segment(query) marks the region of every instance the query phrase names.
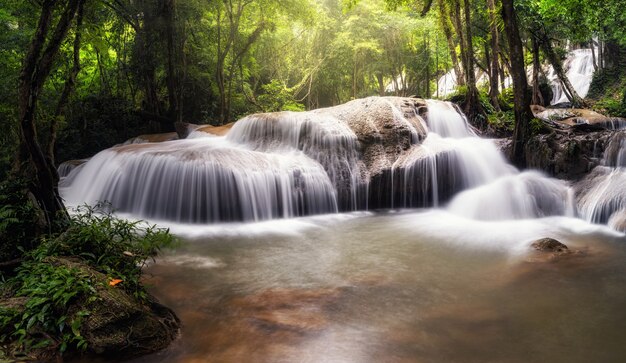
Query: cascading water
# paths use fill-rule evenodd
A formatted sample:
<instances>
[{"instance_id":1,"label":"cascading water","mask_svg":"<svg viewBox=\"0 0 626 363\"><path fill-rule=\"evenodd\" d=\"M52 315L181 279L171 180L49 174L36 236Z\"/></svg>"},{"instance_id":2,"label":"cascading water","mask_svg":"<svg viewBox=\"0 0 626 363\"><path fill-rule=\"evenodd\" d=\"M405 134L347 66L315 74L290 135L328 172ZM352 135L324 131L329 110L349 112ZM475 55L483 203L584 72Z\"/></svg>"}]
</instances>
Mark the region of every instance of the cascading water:
<instances>
[{"instance_id":1,"label":"cascading water","mask_svg":"<svg viewBox=\"0 0 626 363\"><path fill-rule=\"evenodd\" d=\"M452 199L448 210L461 216L480 219L510 219L572 214L567 185L536 173L520 173L508 163L492 141L479 138L457 107L448 102L374 97L332 108L300 113L286 112L248 116L236 123L225 136L208 136L196 131L191 139L120 146L103 151L64 178L61 184L62 195L70 205L108 201L119 211L154 219L199 223L230 221L254 221L326 213L381 208L408 208L438 206Z\"/></svg>"},{"instance_id":2,"label":"cascading water","mask_svg":"<svg viewBox=\"0 0 626 363\"><path fill-rule=\"evenodd\" d=\"M69 204L94 204L99 201L109 201L115 209L145 217L183 222L207 222L249 220L261 220L331 212L337 211L335 190L323 168L319 164L297 151L281 154L262 153L243 149L221 138L190 139L158 144L130 145L103 151L90 160L62 191Z\"/></svg>"},{"instance_id":3,"label":"cascading water","mask_svg":"<svg viewBox=\"0 0 626 363\"><path fill-rule=\"evenodd\" d=\"M573 87L580 97L586 97L593 77L594 68L593 65L593 57L591 49L578 49L570 52L562 67L566 70L566 75ZM553 96L550 104L556 104L565 102L569 102L563 86L558 77L553 67L550 67L547 76L552 86Z\"/></svg>"},{"instance_id":4,"label":"cascading water","mask_svg":"<svg viewBox=\"0 0 626 363\"><path fill-rule=\"evenodd\" d=\"M573 196L569 191L568 187L563 181L547 178L537 171L529 171L518 174L501 177L493 182L474 189L465 191L457 195L451 202L447 209L452 213L474 219L487 220L503 220L536 218L557 215L566 215L573 216L574 203Z\"/></svg>"},{"instance_id":5,"label":"cascading water","mask_svg":"<svg viewBox=\"0 0 626 363\"><path fill-rule=\"evenodd\" d=\"M614 134L609 141L602 161L604 166L597 166L584 180L580 182L578 187L579 191L578 208L582 217L591 222L598 223L606 223L612 220L614 221L626 218L626 132L621 131Z\"/></svg>"}]
</instances>

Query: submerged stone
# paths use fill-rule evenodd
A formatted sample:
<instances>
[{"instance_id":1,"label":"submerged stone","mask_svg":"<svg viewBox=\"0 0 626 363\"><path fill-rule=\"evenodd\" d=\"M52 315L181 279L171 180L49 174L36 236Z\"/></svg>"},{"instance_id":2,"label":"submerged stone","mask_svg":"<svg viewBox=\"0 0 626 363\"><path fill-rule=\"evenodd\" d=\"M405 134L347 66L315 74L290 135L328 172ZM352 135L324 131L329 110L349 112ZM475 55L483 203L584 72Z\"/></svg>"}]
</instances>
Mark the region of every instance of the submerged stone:
<instances>
[{"instance_id":1,"label":"submerged stone","mask_svg":"<svg viewBox=\"0 0 626 363\"><path fill-rule=\"evenodd\" d=\"M568 247L564 244L560 242L555 239L549 238L543 238L532 242L531 247L538 251L545 252L549 252L568 253L569 251Z\"/></svg>"}]
</instances>

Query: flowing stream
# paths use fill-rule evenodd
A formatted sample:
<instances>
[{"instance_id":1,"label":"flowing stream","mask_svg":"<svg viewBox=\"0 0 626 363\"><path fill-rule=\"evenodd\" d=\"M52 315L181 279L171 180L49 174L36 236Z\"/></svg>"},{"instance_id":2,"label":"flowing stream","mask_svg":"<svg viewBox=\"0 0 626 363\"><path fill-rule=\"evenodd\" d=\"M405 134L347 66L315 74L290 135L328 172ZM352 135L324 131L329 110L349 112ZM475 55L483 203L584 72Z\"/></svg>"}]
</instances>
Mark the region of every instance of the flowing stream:
<instances>
[{"instance_id":1,"label":"flowing stream","mask_svg":"<svg viewBox=\"0 0 626 363\"><path fill-rule=\"evenodd\" d=\"M626 310L626 248L624 234L606 226L607 219L624 211L622 139L616 139L591 191L577 200L572 184L532 171L521 172L509 165L492 140L479 138L456 107L450 103L389 98L370 98L331 108L302 113L287 112L249 116L237 122L225 137L194 132L185 140L123 145L101 152L79 167L64 171L61 193L70 205L107 200L127 218L146 218L169 228L184 239L182 247L167 253L146 269L146 281L151 292L180 316L183 326L181 338L171 348L135 362L406 362L410 361L515 362L541 361L560 362L617 361L626 355ZM569 246L571 253L565 256L540 253L529 247L534 240L553 237Z\"/></svg>"}]
</instances>

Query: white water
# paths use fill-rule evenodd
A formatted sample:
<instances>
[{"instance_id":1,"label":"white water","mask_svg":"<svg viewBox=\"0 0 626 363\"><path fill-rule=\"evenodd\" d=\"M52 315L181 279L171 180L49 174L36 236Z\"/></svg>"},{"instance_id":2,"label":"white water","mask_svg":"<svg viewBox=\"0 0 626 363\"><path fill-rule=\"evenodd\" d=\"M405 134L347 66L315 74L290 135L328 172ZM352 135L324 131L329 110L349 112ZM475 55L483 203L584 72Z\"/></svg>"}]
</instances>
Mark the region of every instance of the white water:
<instances>
[{"instance_id":1,"label":"white water","mask_svg":"<svg viewBox=\"0 0 626 363\"><path fill-rule=\"evenodd\" d=\"M563 63L564 70L572 85L580 97L586 97L592 80L594 71L592 54L591 49L578 49L570 52ZM552 66L548 65L546 68L546 74L552 88L553 94L553 98L549 104L555 104L569 101L564 91L561 83ZM439 98L445 98L450 96L455 93L458 86L455 73L452 68L449 72L440 77L438 81L439 93ZM477 81L478 85L485 84L489 81L483 71ZM505 81L505 86L510 87L512 83L511 77L507 77ZM529 80L532 73L532 68L530 67L526 70ZM437 96L436 91L433 96Z\"/></svg>"},{"instance_id":2,"label":"white water","mask_svg":"<svg viewBox=\"0 0 626 363\"><path fill-rule=\"evenodd\" d=\"M580 97L584 98L587 94L592 80L594 71L592 54L591 49L578 49L570 52L563 64L564 69L567 77ZM559 80L554 69L550 65L547 77L551 84L553 93L553 98L550 104L556 104L569 101L565 93L563 85Z\"/></svg>"},{"instance_id":3,"label":"white water","mask_svg":"<svg viewBox=\"0 0 626 363\"><path fill-rule=\"evenodd\" d=\"M596 223L609 223L612 227L617 228L618 222L626 216L626 139L623 131L614 134L609 141L602 160L604 166L598 166L587 176L579 191L580 195L578 202L579 214L588 221ZM617 229L623 230L624 226Z\"/></svg>"},{"instance_id":4,"label":"white water","mask_svg":"<svg viewBox=\"0 0 626 363\"><path fill-rule=\"evenodd\" d=\"M548 216L562 216L566 215L573 216L574 203L573 198L565 182L548 178L536 171L529 171L519 174L506 176L498 179L491 183L483 185L477 188L460 193L452 200L448 208L450 212L469 218L483 220L504 220L538 218Z\"/></svg>"},{"instance_id":5,"label":"white water","mask_svg":"<svg viewBox=\"0 0 626 363\"><path fill-rule=\"evenodd\" d=\"M427 100L428 110L428 124L429 130L443 137L462 138L476 136L476 134L467 121L467 120L457 106L449 102L445 102L436 100Z\"/></svg>"},{"instance_id":6,"label":"white water","mask_svg":"<svg viewBox=\"0 0 626 363\"><path fill-rule=\"evenodd\" d=\"M424 119L417 118L430 131L422 142L416 128L391 101L384 99L389 104L377 104L396 125L405 125L411 143L400 152L389 166L374 175L362 153L362 144L354 130L369 122L367 104L356 119L346 122L340 112L331 109L302 113L288 112L249 116L237 122L226 136L197 137L192 139L122 146L103 151L62 180L61 191L69 205L94 204L99 201L109 201L116 210L140 218L181 223L205 223L255 221L348 211L387 208L444 207L453 214L475 220L506 220L576 215L572 194L566 183L532 172L520 173L508 163L492 141L477 137L465 118L452 103L428 100ZM605 204L610 203L612 209L623 208L625 193L621 176L607 178L588 197L579 213L591 221L606 222ZM401 147L393 144L385 147Z\"/></svg>"},{"instance_id":7,"label":"white water","mask_svg":"<svg viewBox=\"0 0 626 363\"><path fill-rule=\"evenodd\" d=\"M337 212L335 190L321 165L297 151L281 154L262 153L244 149L218 137L123 147L106 150L98 154L83 167L68 186L62 188L63 195L70 204L94 204L99 201L109 201L115 209L145 217L183 222L213 222L221 220L259 220L290 217L300 215Z\"/></svg>"},{"instance_id":8,"label":"white water","mask_svg":"<svg viewBox=\"0 0 626 363\"><path fill-rule=\"evenodd\" d=\"M610 217L617 212L626 209L626 171L622 168L618 168L610 171L602 177L596 179L597 183L589 190L585 194L579 202L579 208L582 216L588 220L597 223L607 223Z\"/></svg>"}]
</instances>

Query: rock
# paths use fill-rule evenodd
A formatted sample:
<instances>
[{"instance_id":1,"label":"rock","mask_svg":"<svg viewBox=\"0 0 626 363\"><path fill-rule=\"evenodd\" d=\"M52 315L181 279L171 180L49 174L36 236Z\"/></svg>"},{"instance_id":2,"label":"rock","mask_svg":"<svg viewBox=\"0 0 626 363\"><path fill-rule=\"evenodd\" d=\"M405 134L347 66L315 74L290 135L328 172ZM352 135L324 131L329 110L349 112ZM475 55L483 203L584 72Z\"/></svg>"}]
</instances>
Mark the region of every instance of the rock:
<instances>
[{"instance_id":1,"label":"rock","mask_svg":"<svg viewBox=\"0 0 626 363\"><path fill-rule=\"evenodd\" d=\"M232 122L221 126L203 125L198 126L194 131L197 132L202 132L213 135L218 136L225 136L235 123L236 122Z\"/></svg>"},{"instance_id":2,"label":"rock","mask_svg":"<svg viewBox=\"0 0 626 363\"><path fill-rule=\"evenodd\" d=\"M569 253L568 247L562 243L554 239L550 238L543 238L538 240L537 240L531 244L531 247L538 251L546 252Z\"/></svg>"},{"instance_id":3,"label":"rock","mask_svg":"<svg viewBox=\"0 0 626 363\"><path fill-rule=\"evenodd\" d=\"M63 162L58 166L57 171L59 175L59 177L64 177L70 174L70 172L87 162L90 159L80 159L76 160L70 160Z\"/></svg>"},{"instance_id":4,"label":"rock","mask_svg":"<svg viewBox=\"0 0 626 363\"><path fill-rule=\"evenodd\" d=\"M567 130L556 130L548 134L536 135L529 140L526 147L526 156L528 167L541 170L554 177L571 180L578 180L602 163L603 154L610 138L614 135L615 131L607 130L592 132L578 132L572 128Z\"/></svg>"},{"instance_id":5,"label":"rock","mask_svg":"<svg viewBox=\"0 0 626 363\"><path fill-rule=\"evenodd\" d=\"M581 131L598 131L606 129L610 129L614 130L626 127L626 119L617 117L609 117L588 109L562 108L550 108L546 109L539 106L533 106L532 110L536 118L548 122L554 122L575 128Z\"/></svg>"},{"instance_id":6,"label":"rock","mask_svg":"<svg viewBox=\"0 0 626 363\"><path fill-rule=\"evenodd\" d=\"M140 135L125 142L125 144L150 143L161 142L176 140L179 138L176 132L170 132L168 133L150 134L146 134Z\"/></svg>"},{"instance_id":7,"label":"rock","mask_svg":"<svg viewBox=\"0 0 626 363\"><path fill-rule=\"evenodd\" d=\"M179 334L179 320L173 312L150 297L144 305L122 289L109 286L107 277L103 274L94 270L77 259L54 257L50 257L46 259L53 265L78 269L92 278L96 286L96 292L98 299L84 306L80 305L69 307L69 311L87 309L91 313L84 318L81 333L88 342L88 352L118 359L125 359L158 351L168 346Z\"/></svg>"},{"instance_id":8,"label":"rock","mask_svg":"<svg viewBox=\"0 0 626 363\"><path fill-rule=\"evenodd\" d=\"M552 238L543 238L532 242L531 247L537 252L527 258L525 262L536 263L543 263L560 261L564 259L570 260L570 258L587 256L588 252L587 249L578 250L571 250L564 244Z\"/></svg>"}]
</instances>

